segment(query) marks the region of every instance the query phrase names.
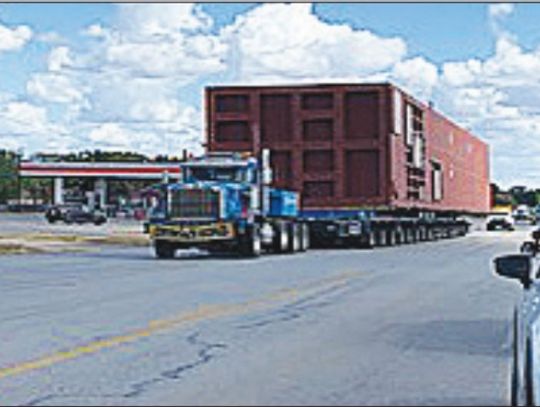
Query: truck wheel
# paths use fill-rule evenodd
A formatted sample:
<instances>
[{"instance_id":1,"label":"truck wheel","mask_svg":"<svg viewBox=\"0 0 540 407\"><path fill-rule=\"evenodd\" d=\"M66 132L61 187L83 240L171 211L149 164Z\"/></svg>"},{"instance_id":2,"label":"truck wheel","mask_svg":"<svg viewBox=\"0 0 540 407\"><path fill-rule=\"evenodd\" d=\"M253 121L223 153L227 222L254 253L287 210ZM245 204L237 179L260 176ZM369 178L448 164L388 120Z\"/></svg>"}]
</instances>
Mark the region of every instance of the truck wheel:
<instances>
[{"instance_id":1,"label":"truck wheel","mask_svg":"<svg viewBox=\"0 0 540 407\"><path fill-rule=\"evenodd\" d=\"M298 224L292 221L289 225L289 244L288 251L289 253L293 253L299 251L301 242L300 229Z\"/></svg>"},{"instance_id":2,"label":"truck wheel","mask_svg":"<svg viewBox=\"0 0 540 407\"><path fill-rule=\"evenodd\" d=\"M282 253L287 251L289 244L289 237L287 228L287 224L282 222L278 222L274 227L273 248L274 253Z\"/></svg>"},{"instance_id":3,"label":"truck wheel","mask_svg":"<svg viewBox=\"0 0 540 407\"><path fill-rule=\"evenodd\" d=\"M262 249L262 245L261 238L258 225L254 225L249 227L246 236L243 237L240 246L240 251L243 256L252 258L260 256Z\"/></svg>"},{"instance_id":4,"label":"truck wheel","mask_svg":"<svg viewBox=\"0 0 540 407\"><path fill-rule=\"evenodd\" d=\"M172 245L168 242L157 241L154 243L155 253L158 259L169 259L173 258L175 253L175 249L173 245Z\"/></svg>"}]
</instances>

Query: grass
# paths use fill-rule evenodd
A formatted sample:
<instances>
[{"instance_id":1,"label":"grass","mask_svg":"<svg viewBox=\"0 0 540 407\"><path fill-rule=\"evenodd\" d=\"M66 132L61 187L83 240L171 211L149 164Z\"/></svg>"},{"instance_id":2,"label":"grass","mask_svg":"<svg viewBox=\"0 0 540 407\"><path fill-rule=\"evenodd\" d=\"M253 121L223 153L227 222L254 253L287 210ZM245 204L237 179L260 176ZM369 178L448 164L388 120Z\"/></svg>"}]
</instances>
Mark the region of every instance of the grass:
<instances>
[{"instance_id":1,"label":"grass","mask_svg":"<svg viewBox=\"0 0 540 407\"><path fill-rule=\"evenodd\" d=\"M26 246L22 244L12 243L0 243L0 255L11 254L17 254L38 253L42 253L45 251L36 247L32 247Z\"/></svg>"}]
</instances>

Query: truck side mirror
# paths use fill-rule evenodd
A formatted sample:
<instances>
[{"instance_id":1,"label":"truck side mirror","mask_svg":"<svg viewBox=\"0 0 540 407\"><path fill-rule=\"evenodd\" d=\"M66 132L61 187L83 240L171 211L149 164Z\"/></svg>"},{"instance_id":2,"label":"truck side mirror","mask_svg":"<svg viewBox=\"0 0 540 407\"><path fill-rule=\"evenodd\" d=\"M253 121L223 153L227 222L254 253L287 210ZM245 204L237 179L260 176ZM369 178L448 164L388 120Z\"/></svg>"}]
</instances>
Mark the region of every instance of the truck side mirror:
<instances>
[{"instance_id":1,"label":"truck side mirror","mask_svg":"<svg viewBox=\"0 0 540 407\"><path fill-rule=\"evenodd\" d=\"M532 261L531 255L523 254L514 254L510 255L500 256L494 259L495 272L499 275L507 278L518 279L523 285L525 289L529 288L532 281L531 277Z\"/></svg>"}]
</instances>

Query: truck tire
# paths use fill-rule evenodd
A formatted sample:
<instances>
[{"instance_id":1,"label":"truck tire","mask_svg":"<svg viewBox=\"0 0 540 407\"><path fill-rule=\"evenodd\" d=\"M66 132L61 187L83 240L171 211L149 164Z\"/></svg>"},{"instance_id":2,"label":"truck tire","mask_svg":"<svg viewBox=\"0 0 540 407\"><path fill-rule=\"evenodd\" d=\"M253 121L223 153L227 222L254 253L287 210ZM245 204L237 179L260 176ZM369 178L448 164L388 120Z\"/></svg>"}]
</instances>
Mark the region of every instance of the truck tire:
<instances>
[{"instance_id":1,"label":"truck tire","mask_svg":"<svg viewBox=\"0 0 540 407\"><path fill-rule=\"evenodd\" d=\"M385 229L379 229L377 232L377 246L387 246L387 233Z\"/></svg>"},{"instance_id":2,"label":"truck tire","mask_svg":"<svg viewBox=\"0 0 540 407\"><path fill-rule=\"evenodd\" d=\"M155 253L157 258L162 259L170 259L174 257L175 251L175 246L168 242L158 241L156 241L154 244Z\"/></svg>"},{"instance_id":3,"label":"truck tire","mask_svg":"<svg viewBox=\"0 0 540 407\"><path fill-rule=\"evenodd\" d=\"M288 231L287 224L283 222L279 222L275 224L274 228L273 247L273 251L276 253L283 253L288 250L289 242L289 236Z\"/></svg>"},{"instance_id":4,"label":"truck tire","mask_svg":"<svg viewBox=\"0 0 540 407\"><path fill-rule=\"evenodd\" d=\"M300 251L301 243L301 232L298 224L292 221L289 225L289 243L288 252L290 253L294 253Z\"/></svg>"},{"instance_id":5,"label":"truck tire","mask_svg":"<svg viewBox=\"0 0 540 407\"><path fill-rule=\"evenodd\" d=\"M244 257L254 258L260 256L262 249L262 244L261 237L258 225L253 225L248 228L246 235L241 238L240 247L240 254Z\"/></svg>"},{"instance_id":6,"label":"truck tire","mask_svg":"<svg viewBox=\"0 0 540 407\"><path fill-rule=\"evenodd\" d=\"M301 225L300 223L301 236L301 240L300 251L305 251L309 249L310 245L309 228L307 224L306 223L302 223Z\"/></svg>"}]
</instances>

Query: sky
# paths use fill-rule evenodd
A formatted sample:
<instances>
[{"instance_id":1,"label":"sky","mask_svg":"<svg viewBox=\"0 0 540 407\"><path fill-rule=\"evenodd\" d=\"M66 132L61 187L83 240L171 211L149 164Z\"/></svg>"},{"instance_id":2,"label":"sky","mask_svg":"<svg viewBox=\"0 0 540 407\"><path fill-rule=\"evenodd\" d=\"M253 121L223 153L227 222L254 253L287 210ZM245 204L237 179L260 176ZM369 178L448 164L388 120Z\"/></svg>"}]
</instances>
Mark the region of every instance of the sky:
<instances>
[{"instance_id":1,"label":"sky","mask_svg":"<svg viewBox=\"0 0 540 407\"><path fill-rule=\"evenodd\" d=\"M248 83L264 84L343 81L354 82L391 81L424 102L432 101L436 109L490 144L491 179L504 187L519 184L540 188L540 28L540 4L473 3L437 4L318 3L281 4L277 3L87 4L14 4L0 4L0 149L21 149L26 156L38 152L64 152L91 149L136 151L150 155L165 154L179 155L184 148L196 154L202 153L203 130L202 93L206 85Z\"/></svg>"}]
</instances>

